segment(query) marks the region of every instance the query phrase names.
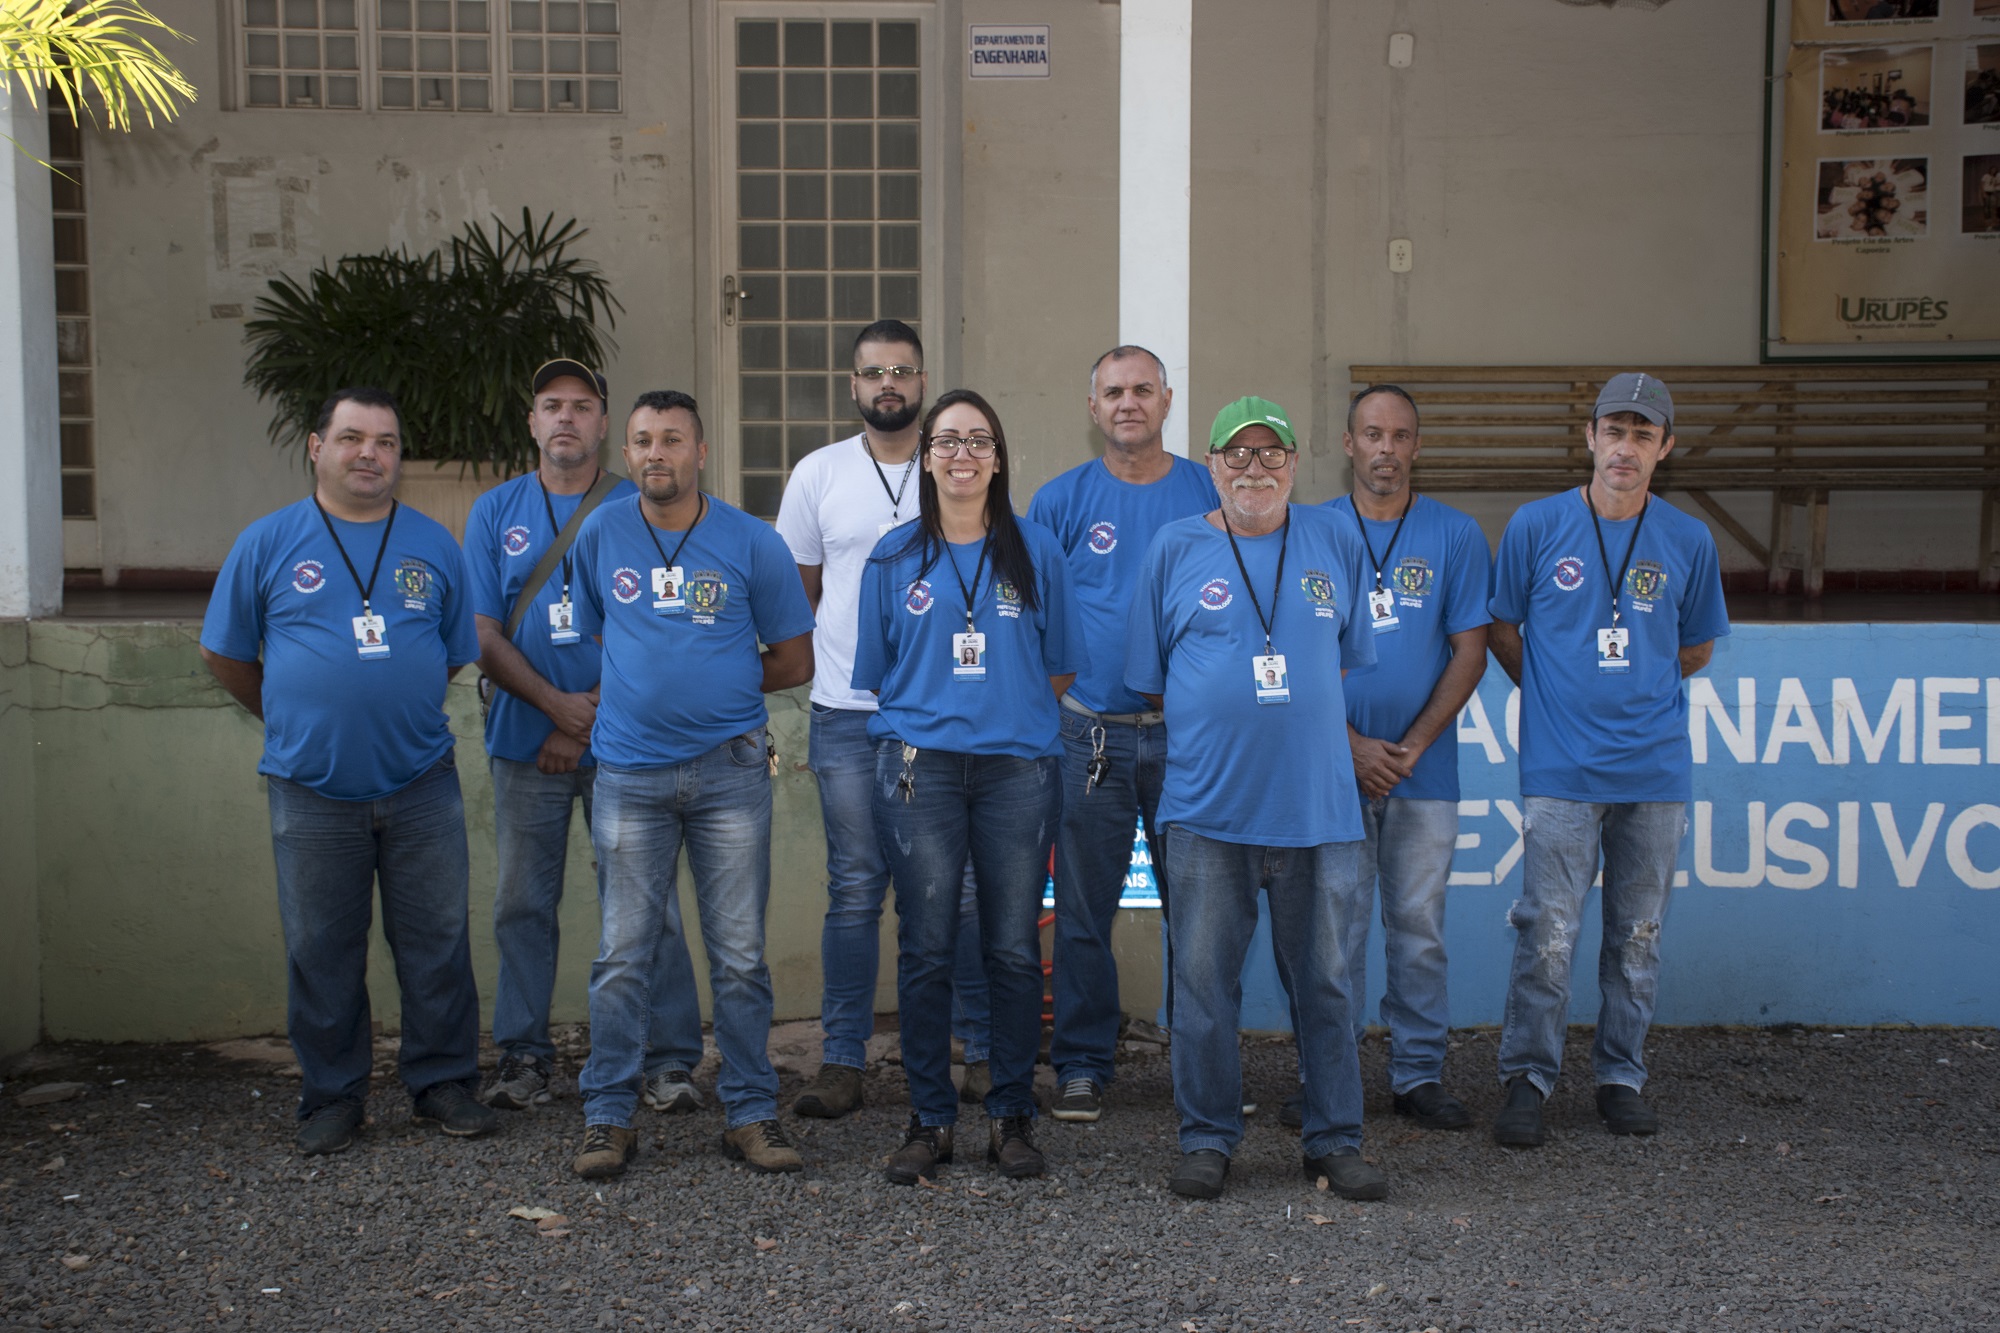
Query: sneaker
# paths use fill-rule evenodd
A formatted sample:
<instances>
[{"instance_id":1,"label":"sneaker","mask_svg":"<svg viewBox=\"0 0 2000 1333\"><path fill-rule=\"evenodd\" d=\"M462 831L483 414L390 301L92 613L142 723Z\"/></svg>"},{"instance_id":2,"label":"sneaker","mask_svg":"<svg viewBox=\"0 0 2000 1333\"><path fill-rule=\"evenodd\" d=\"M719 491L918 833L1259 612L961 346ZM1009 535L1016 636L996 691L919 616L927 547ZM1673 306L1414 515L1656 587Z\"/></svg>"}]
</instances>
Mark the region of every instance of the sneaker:
<instances>
[{"instance_id":1,"label":"sneaker","mask_svg":"<svg viewBox=\"0 0 2000 1333\"><path fill-rule=\"evenodd\" d=\"M853 1067L829 1063L823 1065L801 1091L793 1104L794 1114L811 1118L838 1119L860 1108L864 1103L862 1071Z\"/></svg>"},{"instance_id":2,"label":"sneaker","mask_svg":"<svg viewBox=\"0 0 2000 1333\"><path fill-rule=\"evenodd\" d=\"M965 1076L959 1092L959 1102L967 1104L982 1104L993 1085L989 1060L969 1061L965 1066Z\"/></svg>"},{"instance_id":3,"label":"sneaker","mask_svg":"<svg viewBox=\"0 0 2000 1333\"><path fill-rule=\"evenodd\" d=\"M1461 1130L1469 1127L1473 1121L1470 1112L1461 1102L1443 1089L1440 1083L1434 1081L1418 1085L1405 1093L1394 1094L1393 1108L1397 1114L1412 1117L1420 1127L1441 1130Z\"/></svg>"},{"instance_id":4,"label":"sneaker","mask_svg":"<svg viewBox=\"0 0 2000 1333\"><path fill-rule=\"evenodd\" d=\"M535 1057L505 1053L491 1083L480 1093L479 1100L489 1106L504 1110L525 1110L535 1105L547 1104L552 1100L549 1065Z\"/></svg>"},{"instance_id":5,"label":"sneaker","mask_svg":"<svg viewBox=\"0 0 2000 1333\"><path fill-rule=\"evenodd\" d=\"M1013 1115L990 1120L988 1162L997 1165L1003 1177L1016 1178L1042 1177L1046 1171L1046 1159L1033 1141L1032 1133L1033 1119L1026 1115Z\"/></svg>"},{"instance_id":6,"label":"sneaker","mask_svg":"<svg viewBox=\"0 0 2000 1333\"><path fill-rule=\"evenodd\" d=\"M1651 1135L1657 1133L1659 1124L1657 1113L1647 1104L1637 1089L1618 1084L1601 1084L1596 1091L1596 1102L1599 1113L1611 1133L1623 1135Z\"/></svg>"},{"instance_id":7,"label":"sneaker","mask_svg":"<svg viewBox=\"0 0 2000 1333\"><path fill-rule=\"evenodd\" d=\"M639 1136L633 1128L606 1124L591 1124L586 1126L582 1148L572 1162L572 1172L585 1179L608 1179L622 1175L639 1152Z\"/></svg>"},{"instance_id":8,"label":"sneaker","mask_svg":"<svg viewBox=\"0 0 2000 1333\"><path fill-rule=\"evenodd\" d=\"M1293 1129L1302 1129L1304 1117L1304 1095L1302 1090L1291 1095L1282 1105L1279 1114L1280 1124Z\"/></svg>"},{"instance_id":9,"label":"sneaker","mask_svg":"<svg viewBox=\"0 0 2000 1333\"><path fill-rule=\"evenodd\" d=\"M1092 1077L1076 1077L1064 1082L1052 1112L1055 1119L1073 1122L1095 1122L1100 1118L1102 1107L1102 1086Z\"/></svg>"},{"instance_id":10,"label":"sneaker","mask_svg":"<svg viewBox=\"0 0 2000 1333\"><path fill-rule=\"evenodd\" d=\"M1218 1150L1203 1149L1184 1153L1167 1186L1173 1194L1196 1199L1214 1199L1222 1194L1230 1166L1230 1157Z\"/></svg>"},{"instance_id":11,"label":"sneaker","mask_svg":"<svg viewBox=\"0 0 2000 1333\"><path fill-rule=\"evenodd\" d=\"M1544 1144L1546 1137L1542 1111L1543 1095L1525 1076L1512 1079L1507 1086L1507 1101L1494 1122L1493 1135L1495 1142L1503 1146L1518 1147L1538 1147Z\"/></svg>"},{"instance_id":12,"label":"sneaker","mask_svg":"<svg viewBox=\"0 0 2000 1333\"><path fill-rule=\"evenodd\" d=\"M687 1113L699 1110L705 1105L702 1096L693 1084L688 1071L670 1067L644 1080L642 1095L644 1104L653 1110L664 1113Z\"/></svg>"},{"instance_id":13,"label":"sneaker","mask_svg":"<svg viewBox=\"0 0 2000 1333\"><path fill-rule=\"evenodd\" d=\"M888 1159L884 1169L884 1177L892 1183L903 1185L914 1185L921 1179L935 1178L937 1166L952 1161L954 1131L951 1126L922 1126L913 1113L903 1143Z\"/></svg>"},{"instance_id":14,"label":"sneaker","mask_svg":"<svg viewBox=\"0 0 2000 1333\"><path fill-rule=\"evenodd\" d=\"M431 1086L415 1099L413 1107L413 1122L419 1125L435 1125L448 1137L475 1137L493 1132L498 1127L498 1116L491 1107L481 1103L468 1088L457 1082L443 1082Z\"/></svg>"},{"instance_id":15,"label":"sneaker","mask_svg":"<svg viewBox=\"0 0 2000 1333\"><path fill-rule=\"evenodd\" d=\"M796 1148L788 1142L776 1118L748 1123L727 1131L723 1137L723 1151L729 1159L741 1161L755 1171L766 1173L787 1173L803 1171L804 1163Z\"/></svg>"},{"instance_id":16,"label":"sneaker","mask_svg":"<svg viewBox=\"0 0 2000 1333\"><path fill-rule=\"evenodd\" d=\"M364 1107L358 1102L344 1100L327 1103L315 1109L300 1122L295 1134L295 1148L302 1155L323 1155L343 1151L352 1145L361 1131L365 1118Z\"/></svg>"},{"instance_id":17,"label":"sneaker","mask_svg":"<svg viewBox=\"0 0 2000 1333\"><path fill-rule=\"evenodd\" d=\"M1303 1160L1303 1170L1307 1179L1315 1182L1324 1179L1329 1189L1344 1198L1360 1201L1379 1200L1386 1197L1388 1190L1387 1179L1383 1172L1363 1159L1357 1150L1347 1150L1318 1157L1308 1157Z\"/></svg>"}]
</instances>

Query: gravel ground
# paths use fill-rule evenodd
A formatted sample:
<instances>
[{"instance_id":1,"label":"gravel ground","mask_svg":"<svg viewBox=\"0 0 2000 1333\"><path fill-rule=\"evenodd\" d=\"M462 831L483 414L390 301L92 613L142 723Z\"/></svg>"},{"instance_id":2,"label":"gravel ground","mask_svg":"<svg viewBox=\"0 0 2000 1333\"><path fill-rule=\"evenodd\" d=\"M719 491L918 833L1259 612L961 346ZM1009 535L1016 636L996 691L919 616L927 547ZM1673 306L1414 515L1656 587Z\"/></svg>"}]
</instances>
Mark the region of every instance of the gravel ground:
<instances>
[{"instance_id":1,"label":"gravel ground","mask_svg":"<svg viewBox=\"0 0 2000 1333\"><path fill-rule=\"evenodd\" d=\"M1360 1206L1317 1191L1301 1176L1296 1137L1275 1122L1294 1067L1284 1042L1246 1042L1246 1094L1260 1102L1222 1200L1187 1204L1163 1188L1176 1154L1167 1060L1156 1046L1132 1043L1097 1126L1042 1124L1049 1178L1009 1184L983 1164L983 1119L967 1117L971 1150L930 1188L896 1189L877 1174L905 1119L902 1073L890 1058L869 1072L866 1109L835 1124L786 1118L809 1162L802 1177L760 1177L723 1160L717 1110L671 1119L643 1111L643 1155L623 1181L591 1186L567 1172L582 1122L573 1094L540 1111L509 1116L496 1138L454 1142L410 1126L407 1099L383 1079L362 1144L338 1157L304 1160L291 1153L293 1083L276 1064L229 1060L218 1048L50 1046L17 1063L0 1096L0 1328L242 1329L505 1328L1346 1330L2000 1329L2000 1037L1991 1031L1678 1030L1654 1033L1652 1095L1665 1120L1658 1139L1613 1139L1597 1124L1586 1081L1567 1079L1550 1106L1551 1145L1521 1154L1491 1144L1493 1034L1456 1033L1446 1079L1474 1107L1479 1127L1463 1135L1419 1131L1390 1113L1379 1037L1365 1044L1370 1156L1390 1174L1389 1200ZM88 1084L74 1100L23 1108L18 1095L55 1080ZM1567 1053L1571 1071L1587 1069L1587 1031ZM554 1210L546 1221L510 1217L515 1207Z\"/></svg>"}]
</instances>

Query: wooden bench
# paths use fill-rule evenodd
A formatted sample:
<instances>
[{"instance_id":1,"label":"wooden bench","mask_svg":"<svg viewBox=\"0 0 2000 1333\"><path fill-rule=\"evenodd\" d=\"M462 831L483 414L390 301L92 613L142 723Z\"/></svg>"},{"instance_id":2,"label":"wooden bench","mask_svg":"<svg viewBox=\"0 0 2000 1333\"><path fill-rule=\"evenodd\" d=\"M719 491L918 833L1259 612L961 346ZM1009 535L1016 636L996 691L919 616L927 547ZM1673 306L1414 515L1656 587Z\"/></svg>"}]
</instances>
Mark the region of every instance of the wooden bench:
<instances>
[{"instance_id":1,"label":"wooden bench","mask_svg":"<svg viewBox=\"0 0 2000 1333\"><path fill-rule=\"evenodd\" d=\"M1808 597L1821 594L1831 491L1978 491L1982 497L1976 568L1981 591L2000 589L2000 362L1731 366L1352 366L1353 393L1375 382L1397 384L1410 392L1422 410L1422 452L1414 471L1417 486L1429 492L1554 492L1578 484L1591 470L1583 433L1600 386L1621 369L1657 372L1675 397L1677 445L1655 474L1654 489L1682 492L1765 566L1770 591L1784 591L1797 570ZM1717 491L1771 492L1769 544L1761 541L1712 497Z\"/></svg>"}]
</instances>

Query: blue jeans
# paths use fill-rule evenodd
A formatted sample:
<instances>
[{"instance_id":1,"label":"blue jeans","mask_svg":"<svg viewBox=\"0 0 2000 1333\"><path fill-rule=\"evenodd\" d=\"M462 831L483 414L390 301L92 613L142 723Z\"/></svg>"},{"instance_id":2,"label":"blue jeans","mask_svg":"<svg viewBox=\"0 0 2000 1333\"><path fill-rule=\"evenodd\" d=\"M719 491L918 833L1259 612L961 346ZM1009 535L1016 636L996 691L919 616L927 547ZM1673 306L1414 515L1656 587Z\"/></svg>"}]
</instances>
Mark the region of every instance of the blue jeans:
<instances>
[{"instance_id":1,"label":"blue jeans","mask_svg":"<svg viewBox=\"0 0 2000 1333\"><path fill-rule=\"evenodd\" d=\"M722 1061L717 1087L730 1128L775 1117L778 1079L766 1053L774 1000L763 948L770 877L771 783L766 766L765 731L761 727L683 764L637 770L599 764L591 832L599 865L602 935L590 982L591 1052L579 1079L587 1124L630 1125L641 1089L647 1038L653 1012L651 989L663 936L684 941L677 885L677 862L684 843L693 875L702 936L709 963L714 1030Z\"/></svg>"},{"instance_id":2,"label":"blue jeans","mask_svg":"<svg viewBox=\"0 0 2000 1333\"><path fill-rule=\"evenodd\" d=\"M288 1032L302 1072L298 1114L302 1119L329 1102L364 1100L372 1059L366 968L375 884L379 882L384 933L393 956L402 1003L400 1078L413 1097L438 1084L456 1082L470 1088L477 1082L479 1006L469 947L468 860L463 804L453 756L449 755L392 795L373 801L338 801L280 777L266 778L288 973Z\"/></svg>"},{"instance_id":3,"label":"blue jeans","mask_svg":"<svg viewBox=\"0 0 2000 1333\"><path fill-rule=\"evenodd\" d=\"M879 968L879 929L890 874L877 836L871 802L877 749L866 733L872 712L814 704L810 713L809 764L818 784L827 845L828 905L822 932L824 1062L858 1069L865 1067L865 1048L874 1026L874 1004ZM968 866L954 990L955 1033L964 1042L966 1060L986 1059L990 1017Z\"/></svg>"},{"instance_id":4,"label":"blue jeans","mask_svg":"<svg viewBox=\"0 0 2000 1333\"><path fill-rule=\"evenodd\" d=\"M1054 1032L1050 1056L1059 1082L1085 1076L1107 1085L1113 1077L1116 1040L1122 1010L1111 934L1126 877L1130 870L1135 821L1143 816L1163 903L1166 898L1165 871L1153 829L1165 773L1167 728L1103 723L1104 756L1111 767L1102 781L1086 793L1089 765L1093 755L1093 720L1065 708L1061 713L1064 814L1056 845L1054 904Z\"/></svg>"},{"instance_id":5,"label":"blue jeans","mask_svg":"<svg viewBox=\"0 0 2000 1333\"><path fill-rule=\"evenodd\" d=\"M492 1035L506 1052L550 1063L555 1055L548 1028L560 940L558 911L563 893L573 803L580 798L587 827L592 816L595 766L563 774L543 774L531 763L492 758L488 761L494 787L498 873L494 909L494 933L500 959ZM654 965L651 1020L645 1071L647 1078L666 1069L692 1071L704 1054L698 992L684 938L662 934Z\"/></svg>"},{"instance_id":6,"label":"blue jeans","mask_svg":"<svg viewBox=\"0 0 2000 1333\"><path fill-rule=\"evenodd\" d=\"M954 1125L958 1100L950 1076L949 1004L967 856L974 867L983 966L991 995L991 1090L984 1102L989 1117L1035 1115L1032 1079L1041 1026L1042 975L1037 921L1048 859L1063 805L1058 760L921 751L914 766L914 794L908 802L896 787L903 767L900 741L891 738L879 743L872 807L895 888L899 925L898 990L903 1060L914 1111L924 1126Z\"/></svg>"},{"instance_id":7,"label":"blue jeans","mask_svg":"<svg viewBox=\"0 0 2000 1333\"><path fill-rule=\"evenodd\" d=\"M1603 858L1602 931L1599 955L1600 1008L1593 1050L1595 1081L1643 1088L1646 1080L1643 1046L1657 999L1660 933L1680 843L1687 829L1686 807L1680 802L1586 803L1543 797L1524 798L1524 890L1508 916L1517 936L1498 1058L1502 1084L1525 1075L1546 1097L1556 1085L1562 1059L1574 948L1586 899Z\"/></svg>"},{"instance_id":8,"label":"blue jeans","mask_svg":"<svg viewBox=\"0 0 2000 1333\"><path fill-rule=\"evenodd\" d=\"M1165 829L1164 850L1174 889L1172 966L1175 1002L1171 1063L1181 1151L1213 1150L1231 1154L1243 1133L1239 1032L1242 966L1258 920L1257 893L1267 894L1277 968L1293 1012L1304 1103L1302 1146L1308 1158L1358 1148L1361 1141L1363 1100L1342 937L1343 922L1362 913L1359 841L1297 848L1255 846L1209 839L1175 823Z\"/></svg>"},{"instance_id":9,"label":"blue jeans","mask_svg":"<svg viewBox=\"0 0 2000 1333\"><path fill-rule=\"evenodd\" d=\"M1387 975L1381 1013L1392 1034L1388 1073L1392 1091L1400 1095L1421 1084L1440 1081L1447 1045L1449 1014L1444 926L1447 882L1458 830L1457 804L1453 801L1390 798L1364 801L1360 910L1344 922L1345 948L1357 1043L1364 1027L1367 993L1367 944L1372 903L1379 886Z\"/></svg>"}]
</instances>

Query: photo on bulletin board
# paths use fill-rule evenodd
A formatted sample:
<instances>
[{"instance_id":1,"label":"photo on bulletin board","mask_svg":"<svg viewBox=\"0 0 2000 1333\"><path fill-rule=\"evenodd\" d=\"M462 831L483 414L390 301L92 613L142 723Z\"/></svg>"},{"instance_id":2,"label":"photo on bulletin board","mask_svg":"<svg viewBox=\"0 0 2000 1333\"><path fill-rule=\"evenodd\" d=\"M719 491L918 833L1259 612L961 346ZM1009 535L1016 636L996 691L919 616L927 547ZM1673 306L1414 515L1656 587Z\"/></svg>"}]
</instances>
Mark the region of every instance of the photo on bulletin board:
<instances>
[{"instance_id":1,"label":"photo on bulletin board","mask_svg":"<svg viewBox=\"0 0 2000 1333\"><path fill-rule=\"evenodd\" d=\"M1931 121L1933 49L1929 44L1827 50L1821 57L1821 133L1926 127Z\"/></svg>"},{"instance_id":2,"label":"photo on bulletin board","mask_svg":"<svg viewBox=\"0 0 2000 1333\"><path fill-rule=\"evenodd\" d=\"M1964 120L1967 125L2000 124L2000 43L1970 44L1966 47L1964 103Z\"/></svg>"},{"instance_id":3,"label":"photo on bulletin board","mask_svg":"<svg viewBox=\"0 0 2000 1333\"><path fill-rule=\"evenodd\" d=\"M1990 154L1968 156L1963 159L1962 214L1961 231L1967 233L1992 234L2000 233L2000 150Z\"/></svg>"},{"instance_id":4,"label":"photo on bulletin board","mask_svg":"<svg viewBox=\"0 0 2000 1333\"><path fill-rule=\"evenodd\" d=\"M1818 212L1814 238L1821 241L1858 240L1895 237L1921 237L1928 233L1928 159L1871 159L1822 160L1819 165Z\"/></svg>"},{"instance_id":5,"label":"photo on bulletin board","mask_svg":"<svg viewBox=\"0 0 2000 1333\"><path fill-rule=\"evenodd\" d=\"M1834 23L1877 22L1902 19L1933 19L1939 16L1941 0L1827 0L1827 22Z\"/></svg>"}]
</instances>

